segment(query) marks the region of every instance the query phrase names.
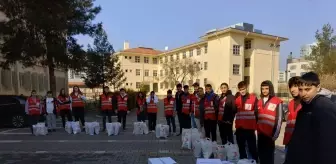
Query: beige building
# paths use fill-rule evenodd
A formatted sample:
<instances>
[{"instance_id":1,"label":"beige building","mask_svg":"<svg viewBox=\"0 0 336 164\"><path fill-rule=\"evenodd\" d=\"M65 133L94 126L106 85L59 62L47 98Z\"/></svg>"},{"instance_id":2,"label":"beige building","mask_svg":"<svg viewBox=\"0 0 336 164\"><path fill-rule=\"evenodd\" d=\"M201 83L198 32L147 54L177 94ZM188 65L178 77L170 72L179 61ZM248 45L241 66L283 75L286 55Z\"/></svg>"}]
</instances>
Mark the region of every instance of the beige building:
<instances>
[{"instance_id":1,"label":"beige building","mask_svg":"<svg viewBox=\"0 0 336 164\"><path fill-rule=\"evenodd\" d=\"M309 71L309 67L312 63L312 61L309 61L303 58L290 58L292 59L287 59L287 80L288 80L292 77L296 76L300 76L308 72Z\"/></svg>"},{"instance_id":2,"label":"beige building","mask_svg":"<svg viewBox=\"0 0 336 164\"><path fill-rule=\"evenodd\" d=\"M130 49L128 41L124 43L124 50L117 53L120 57L121 66L124 71L128 81L124 84L126 88L138 89L142 83L149 85L150 89L158 92L158 94L165 94L168 89L174 88L164 82L162 76L166 71L162 69L162 63L176 60L184 60L190 58L196 61L195 63L200 65L201 70L197 77L190 78L185 80L189 84L198 81L202 87L206 84L211 84L216 92L219 92L220 83L227 82L234 93L237 91L237 83L243 80L250 84L249 88L250 92L260 93L260 83L265 80L271 80L277 93L278 83L279 67L280 43L289 39L283 37L262 33L262 31L254 28L252 24L241 23L222 29L217 29L209 31L201 37L199 42L194 43L171 50L168 50L163 52L149 48L139 47Z\"/></svg>"}]
</instances>

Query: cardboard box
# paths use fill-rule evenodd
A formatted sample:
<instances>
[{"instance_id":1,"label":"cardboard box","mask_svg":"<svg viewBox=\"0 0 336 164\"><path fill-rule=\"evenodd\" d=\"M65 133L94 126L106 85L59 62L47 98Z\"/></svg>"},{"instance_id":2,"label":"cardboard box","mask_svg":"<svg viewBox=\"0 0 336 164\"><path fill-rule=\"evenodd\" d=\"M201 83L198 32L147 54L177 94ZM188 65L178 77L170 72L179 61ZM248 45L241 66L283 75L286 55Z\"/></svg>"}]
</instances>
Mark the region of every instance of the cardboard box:
<instances>
[{"instance_id":1,"label":"cardboard box","mask_svg":"<svg viewBox=\"0 0 336 164\"><path fill-rule=\"evenodd\" d=\"M206 159L198 158L196 164L222 164L221 160L219 159Z\"/></svg>"},{"instance_id":2,"label":"cardboard box","mask_svg":"<svg viewBox=\"0 0 336 164\"><path fill-rule=\"evenodd\" d=\"M162 157L160 158L149 158L148 160L148 164L177 164L172 158L168 157Z\"/></svg>"}]
</instances>

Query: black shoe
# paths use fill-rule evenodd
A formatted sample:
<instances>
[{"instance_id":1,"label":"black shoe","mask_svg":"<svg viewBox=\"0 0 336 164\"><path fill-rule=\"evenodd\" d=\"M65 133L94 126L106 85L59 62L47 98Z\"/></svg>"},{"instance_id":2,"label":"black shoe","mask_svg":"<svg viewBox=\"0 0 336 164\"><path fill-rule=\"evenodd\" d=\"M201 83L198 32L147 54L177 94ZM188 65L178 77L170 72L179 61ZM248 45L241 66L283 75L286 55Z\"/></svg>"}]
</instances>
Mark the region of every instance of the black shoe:
<instances>
[{"instance_id":1,"label":"black shoe","mask_svg":"<svg viewBox=\"0 0 336 164\"><path fill-rule=\"evenodd\" d=\"M85 128L82 128L82 132L85 132Z\"/></svg>"},{"instance_id":2,"label":"black shoe","mask_svg":"<svg viewBox=\"0 0 336 164\"><path fill-rule=\"evenodd\" d=\"M48 129L48 132L52 132L52 130L50 129Z\"/></svg>"},{"instance_id":3,"label":"black shoe","mask_svg":"<svg viewBox=\"0 0 336 164\"><path fill-rule=\"evenodd\" d=\"M182 134L180 133L175 136L180 136Z\"/></svg>"},{"instance_id":4,"label":"black shoe","mask_svg":"<svg viewBox=\"0 0 336 164\"><path fill-rule=\"evenodd\" d=\"M51 130L54 132L56 132L56 129Z\"/></svg>"}]
</instances>

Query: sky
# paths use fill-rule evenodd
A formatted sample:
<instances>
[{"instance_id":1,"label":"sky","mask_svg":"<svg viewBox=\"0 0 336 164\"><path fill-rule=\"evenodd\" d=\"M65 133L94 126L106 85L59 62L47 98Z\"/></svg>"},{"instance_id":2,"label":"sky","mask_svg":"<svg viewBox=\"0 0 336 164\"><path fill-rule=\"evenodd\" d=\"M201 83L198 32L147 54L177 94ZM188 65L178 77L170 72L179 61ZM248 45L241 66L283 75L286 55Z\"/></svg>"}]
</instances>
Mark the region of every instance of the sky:
<instances>
[{"instance_id":1,"label":"sky","mask_svg":"<svg viewBox=\"0 0 336 164\"><path fill-rule=\"evenodd\" d=\"M297 58L300 54L300 46L314 42L316 30L321 29L324 24L329 23L336 29L336 0L235 0L137 0L96 0L95 4L101 6L102 10L96 18L94 22L102 22L110 41L116 51L122 50L124 40L129 41L131 48L142 46L163 50L167 46L171 49L195 42L199 41L199 37L209 30L217 28L223 28L238 23L244 22L254 24L254 28L262 30L265 33L289 38L287 42L282 42L280 50L280 71L285 69L285 60L291 51ZM79 43L85 45L92 43L92 39L86 36L78 36Z\"/></svg>"}]
</instances>

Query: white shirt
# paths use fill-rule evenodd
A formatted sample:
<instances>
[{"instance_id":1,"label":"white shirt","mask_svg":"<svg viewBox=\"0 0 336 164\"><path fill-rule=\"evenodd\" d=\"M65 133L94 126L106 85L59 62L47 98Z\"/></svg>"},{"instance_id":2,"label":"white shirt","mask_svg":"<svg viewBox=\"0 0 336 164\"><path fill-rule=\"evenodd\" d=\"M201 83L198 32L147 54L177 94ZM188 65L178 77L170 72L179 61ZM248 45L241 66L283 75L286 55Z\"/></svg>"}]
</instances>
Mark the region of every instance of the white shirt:
<instances>
[{"instance_id":1,"label":"white shirt","mask_svg":"<svg viewBox=\"0 0 336 164\"><path fill-rule=\"evenodd\" d=\"M54 107L54 101L53 103L54 99L55 98L46 98L46 109L47 113L51 113L49 114L53 113Z\"/></svg>"}]
</instances>

